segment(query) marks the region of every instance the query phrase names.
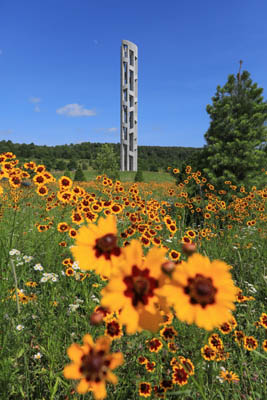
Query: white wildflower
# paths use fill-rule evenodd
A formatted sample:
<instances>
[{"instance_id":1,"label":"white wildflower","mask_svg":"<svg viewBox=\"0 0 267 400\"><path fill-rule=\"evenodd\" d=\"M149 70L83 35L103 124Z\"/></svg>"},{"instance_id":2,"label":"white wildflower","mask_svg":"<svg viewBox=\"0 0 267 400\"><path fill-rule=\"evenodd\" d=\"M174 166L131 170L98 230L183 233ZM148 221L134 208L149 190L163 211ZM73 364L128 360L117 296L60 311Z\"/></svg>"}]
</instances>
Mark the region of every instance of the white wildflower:
<instances>
[{"instance_id":1,"label":"white wildflower","mask_svg":"<svg viewBox=\"0 0 267 400\"><path fill-rule=\"evenodd\" d=\"M15 249L13 249L8 253L12 256L13 255L20 255L21 254L19 250Z\"/></svg>"},{"instance_id":2,"label":"white wildflower","mask_svg":"<svg viewBox=\"0 0 267 400\"><path fill-rule=\"evenodd\" d=\"M39 263L37 264L33 267L35 271L36 270L42 271L43 269L42 265Z\"/></svg>"},{"instance_id":3,"label":"white wildflower","mask_svg":"<svg viewBox=\"0 0 267 400\"><path fill-rule=\"evenodd\" d=\"M39 352L34 355L34 359L40 359L42 356L43 355Z\"/></svg>"},{"instance_id":4,"label":"white wildflower","mask_svg":"<svg viewBox=\"0 0 267 400\"><path fill-rule=\"evenodd\" d=\"M20 331L24 329L24 326L20 324L16 326L16 328L19 332Z\"/></svg>"},{"instance_id":5,"label":"white wildflower","mask_svg":"<svg viewBox=\"0 0 267 400\"><path fill-rule=\"evenodd\" d=\"M24 257L23 255L23 258L26 263L30 262L33 258L34 257L30 256L25 255Z\"/></svg>"}]
</instances>

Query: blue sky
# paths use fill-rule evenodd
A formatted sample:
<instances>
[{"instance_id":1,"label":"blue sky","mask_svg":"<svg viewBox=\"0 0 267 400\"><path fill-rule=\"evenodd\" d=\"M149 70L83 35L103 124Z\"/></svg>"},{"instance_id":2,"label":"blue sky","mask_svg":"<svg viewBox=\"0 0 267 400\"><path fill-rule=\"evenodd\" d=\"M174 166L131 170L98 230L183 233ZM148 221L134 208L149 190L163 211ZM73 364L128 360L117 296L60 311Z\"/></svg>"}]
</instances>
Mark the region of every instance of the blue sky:
<instances>
[{"instance_id":1,"label":"blue sky","mask_svg":"<svg viewBox=\"0 0 267 400\"><path fill-rule=\"evenodd\" d=\"M205 106L211 103L211 97L215 94L217 85L225 85L229 74L237 74L239 67L239 60L243 60L242 70L250 71L252 82L265 89L262 95L266 101L267 81L267 0L202 0L137 0L133 1L113 0L0 0L0 140L10 140L17 143L34 143L38 145L54 145L87 142L109 142L118 143L120 139L120 46L123 39L134 42L138 47L138 145L145 145L202 147L205 143L204 135L209 126L210 119Z\"/></svg>"}]
</instances>

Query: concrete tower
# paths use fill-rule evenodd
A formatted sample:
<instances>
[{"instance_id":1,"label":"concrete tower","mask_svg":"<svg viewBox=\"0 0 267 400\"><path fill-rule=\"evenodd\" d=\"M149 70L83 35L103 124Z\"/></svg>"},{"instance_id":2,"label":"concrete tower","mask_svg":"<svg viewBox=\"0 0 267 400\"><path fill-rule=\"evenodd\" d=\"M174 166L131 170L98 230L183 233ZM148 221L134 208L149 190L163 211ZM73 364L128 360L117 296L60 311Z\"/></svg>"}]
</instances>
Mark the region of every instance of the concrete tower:
<instances>
[{"instance_id":1,"label":"concrete tower","mask_svg":"<svg viewBox=\"0 0 267 400\"><path fill-rule=\"evenodd\" d=\"M138 107L137 103L138 87L138 50L135 44L126 40L122 40L121 49L121 102L120 125L121 144L120 155L121 171L137 171L137 111Z\"/></svg>"}]
</instances>

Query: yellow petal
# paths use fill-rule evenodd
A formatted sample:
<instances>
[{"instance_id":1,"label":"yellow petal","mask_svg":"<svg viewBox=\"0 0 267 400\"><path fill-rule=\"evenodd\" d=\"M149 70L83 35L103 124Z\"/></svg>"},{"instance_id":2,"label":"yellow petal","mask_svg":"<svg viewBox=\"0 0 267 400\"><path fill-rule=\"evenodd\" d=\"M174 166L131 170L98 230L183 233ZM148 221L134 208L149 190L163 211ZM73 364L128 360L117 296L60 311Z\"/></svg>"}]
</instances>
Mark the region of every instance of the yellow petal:
<instances>
[{"instance_id":1,"label":"yellow petal","mask_svg":"<svg viewBox=\"0 0 267 400\"><path fill-rule=\"evenodd\" d=\"M105 291L104 290L100 292L103 296L103 298L101 300L101 305L108 307L112 310L117 310L121 308L125 303L125 296L121 296L117 293Z\"/></svg>"},{"instance_id":2,"label":"yellow petal","mask_svg":"<svg viewBox=\"0 0 267 400\"><path fill-rule=\"evenodd\" d=\"M76 389L79 394L84 394L89 390L90 384L90 383L85 380L87 379L82 379L77 386Z\"/></svg>"},{"instance_id":3,"label":"yellow petal","mask_svg":"<svg viewBox=\"0 0 267 400\"><path fill-rule=\"evenodd\" d=\"M108 284L105 288L106 289L109 291L114 292L116 291L117 293L118 291L122 292L126 289L126 285L125 284L122 280L123 279L119 278L112 277L112 278Z\"/></svg>"},{"instance_id":4,"label":"yellow petal","mask_svg":"<svg viewBox=\"0 0 267 400\"><path fill-rule=\"evenodd\" d=\"M127 307L126 305L119 315L119 321L124 325L126 325L126 329L128 334L131 334L136 332L138 327L138 321L139 317L138 313L134 310L134 308L129 305Z\"/></svg>"},{"instance_id":5,"label":"yellow petal","mask_svg":"<svg viewBox=\"0 0 267 400\"><path fill-rule=\"evenodd\" d=\"M161 265L166 261L164 257L167 251L167 250L163 248L159 248L153 247L148 253L145 260L144 264L144 268L149 268L150 272L150 276L151 275L158 278L161 273L162 273L161 269Z\"/></svg>"},{"instance_id":6,"label":"yellow petal","mask_svg":"<svg viewBox=\"0 0 267 400\"><path fill-rule=\"evenodd\" d=\"M76 363L79 363L81 359L82 355L83 357L83 352L81 348L78 344L74 343L68 348L67 353L70 359Z\"/></svg>"},{"instance_id":7,"label":"yellow petal","mask_svg":"<svg viewBox=\"0 0 267 400\"><path fill-rule=\"evenodd\" d=\"M107 380L114 384L117 384L118 380L117 376L113 373L110 371L108 371L107 376Z\"/></svg>"},{"instance_id":8,"label":"yellow petal","mask_svg":"<svg viewBox=\"0 0 267 400\"><path fill-rule=\"evenodd\" d=\"M135 239L131 241L130 245L123 248L122 250L125 256L127 265L129 265L131 271L133 265L136 265L140 267L142 264L142 259L143 253L141 244L137 239L136 241Z\"/></svg>"},{"instance_id":9,"label":"yellow petal","mask_svg":"<svg viewBox=\"0 0 267 400\"><path fill-rule=\"evenodd\" d=\"M159 328L159 324L163 322L164 322L163 316L160 314L159 313L153 314L150 313L145 310L144 310L140 313L139 318L139 326L143 329L153 332L156 332Z\"/></svg>"},{"instance_id":10,"label":"yellow petal","mask_svg":"<svg viewBox=\"0 0 267 400\"><path fill-rule=\"evenodd\" d=\"M84 335L83 339L83 343L86 344L88 344L90 348L94 346L94 343L91 335L89 334L85 334L87 335Z\"/></svg>"},{"instance_id":11,"label":"yellow petal","mask_svg":"<svg viewBox=\"0 0 267 400\"><path fill-rule=\"evenodd\" d=\"M93 382L95 383L92 383L92 387L95 399L100 400L104 399L105 398L107 394L105 384L105 382L101 382L97 383Z\"/></svg>"},{"instance_id":12,"label":"yellow petal","mask_svg":"<svg viewBox=\"0 0 267 400\"><path fill-rule=\"evenodd\" d=\"M120 365L123 364L124 360L123 354L119 352L115 352L117 353L112 353L112 356L110 364L110 369L112 370L116 368Z\"/></svg>"},{"instance_id":13,"label":"yellow petal","mask_svg":"<svg viewBox=\"0 0 267 400\"><path fill-rule=\"evenodd\" d=\"M63 373L65 378L68 379L80 379L82 376L79 369L80 369L80 366L77 364L76 364L73 363L66 366L65 367Z\"/></svg>"}]
</instances>

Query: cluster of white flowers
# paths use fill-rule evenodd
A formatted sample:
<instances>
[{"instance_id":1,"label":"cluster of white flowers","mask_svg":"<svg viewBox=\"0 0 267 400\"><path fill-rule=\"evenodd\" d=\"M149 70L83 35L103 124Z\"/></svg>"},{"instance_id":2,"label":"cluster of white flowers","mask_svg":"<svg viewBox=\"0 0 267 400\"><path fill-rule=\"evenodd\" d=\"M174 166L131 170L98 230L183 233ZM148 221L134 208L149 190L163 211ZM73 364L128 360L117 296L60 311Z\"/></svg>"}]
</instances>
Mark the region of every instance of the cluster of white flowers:
<instances>
[{"instance_id":1,"label":"cluster of white flowers","mask_svg":"<svg viewBox=\"0 0 267 400\"><path fill-rule=\"evenodd\" d=\"M36 270L42 271L44 269L42 265L39 263L35 265L34 264L34 268L33 266L34 270L38 271Z\"/></svg>"},{"instance_id":2,"label":"cluster of white flowers","mask_svg":"<svg viewBox=\"0 0 267 400\"><path fill-rule=\"evenodd\" d=\"M19 250L15 249L13 249L9 251L9 255L14 256L16 256L15 260L16 262L16 266L23 265L25 263L29 263L33 258L32 256L22 255L22 254Z\"/></svg>"},{"instance_id":3,"label":"cluster of white flowers","mask_svg":"<svg viewBox=\"0 0 267 400\"><path fill-rule=\"evenodd\" d=\"M257 291L255 287L253 286L254 285L246 281L244 281L248 287L248 291L252 293L256 293Z\"/></svg>"},{"instance_id":4,"label":"cluster of white flowers","mask_svg":"<svg viewBox=\"0 0 267 400\"><path fill-rule=\"evenodd\" d=\"M40 283L44 283L50 280L50 281L55 282L59 281L58 280L58 275L54 273L43 273L43 277L41 278Z\"/></svg>"},{"instance_id":5,"label":"cluster of white flowers","mask_svg":"<svg viewBox=\"0 0 267 400\"><path fill-rule=\"evenodd\" d=\"M73 262L72 267L74 270L80 270L79 264L78 261L74 261L76 262Z\"/></svg>"},{"instance_id":6,"label":"cluster of white flowers","mask_svg":"<svg viewBox=\"0 0 267 400\"><path fill-rule=\"evenodd\" d=\"M93 294L91 297L92 300L97 303L100 303L99 299Z\"/></svg>"},{"instance_id":7,"label":"cluster of white flowers","mask_svg":"<svg viewBox=\"0 0 267 400\"><path fill-rule=\"evenodd\" d=\"M67 313L69 316L70 312L76 311L80 306L80 304L84 303L84 301L76 297L74 303L75 304L69 304L69 308Z\"/></svg>"},{"instance_id":8,"label":"cluster of white flowers","mask_svg":"<svg viewBox=\"0 0 267 400\"><path fill-rule=\"evenodd\" d=\"M21 252L20 251L16 249L13 249L9 251L9 253L12 257L14 255L20 256Z\"/></svg>"}]
</instances>

